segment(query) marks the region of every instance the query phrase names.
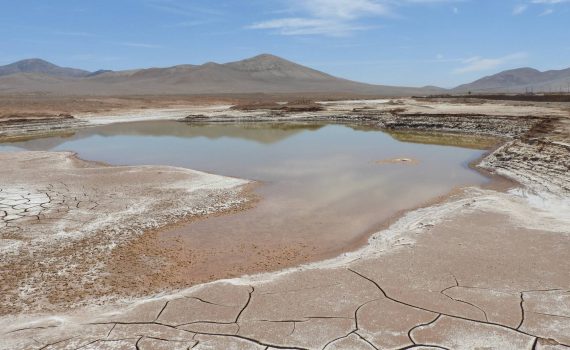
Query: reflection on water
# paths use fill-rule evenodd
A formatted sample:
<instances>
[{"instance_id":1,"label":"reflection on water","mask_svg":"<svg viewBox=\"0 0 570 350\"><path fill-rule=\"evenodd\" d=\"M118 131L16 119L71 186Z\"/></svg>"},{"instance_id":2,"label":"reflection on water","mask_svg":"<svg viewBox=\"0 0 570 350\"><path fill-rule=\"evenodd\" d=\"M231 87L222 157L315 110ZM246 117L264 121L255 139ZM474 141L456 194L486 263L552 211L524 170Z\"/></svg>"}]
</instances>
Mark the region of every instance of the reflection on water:
<instances>
[{"instance_id":1,"label":"reflection on water","mask_svg":"<svg viewBox=\"0 0 570 350\"><path fill-rule=\"evenodd\" d=\"M482 155L481 150L403 142L409 135L396 134L392 137L385 133L360 126L313 124L282 124L260 123L238 124L186 124L174 121L146 121L93 127L78 131L73 136L44 138L0 146L0 152L14 147L31 150L75 151L84 159L102 161L117 165L124 164L155 164L180 166L209 172L262 181L257 193L264 199L255 208L246 212L218 217L192 224L185 237L195 245L213 247L234 239L254 241L267 240L312 244L332 250L352 242L392 215L404 209L411 208L440 195L446 194L455 186L484 183L487 179L467 167L468 162ZM395 164L378 165L375 161L398 157L414 158L420 161L417 165ZM469 142L468 146L478 148L476 144ZM449 144L458 145L456 139Z\"/></svg>"},{"instance_id":2,"label":"reflection on water","mask_svg":"<svg viewBox=\"0 0 570 350\"><path fill-rule=\"evenodd\" d=\"M406 131L387 131L391 136L400 141L424 144L443 145L475 149L487 149L497 145L499 141L496 137L462 134L442 133L428 132Z\"/></svg>"}]
</instances>

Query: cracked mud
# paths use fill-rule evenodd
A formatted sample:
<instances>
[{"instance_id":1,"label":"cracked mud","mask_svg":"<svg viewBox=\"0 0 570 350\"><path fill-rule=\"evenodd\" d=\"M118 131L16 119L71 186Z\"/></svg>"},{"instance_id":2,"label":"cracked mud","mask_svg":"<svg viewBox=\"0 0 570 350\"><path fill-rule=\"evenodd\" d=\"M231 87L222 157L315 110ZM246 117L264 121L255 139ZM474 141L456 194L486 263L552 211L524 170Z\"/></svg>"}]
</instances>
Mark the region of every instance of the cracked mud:
<instances>
[{"instance_id":1,"label":"cracked mud","mask_svg":"<svg viewBox=\"0 0 570 350\"><path fill-rule=\"evenodd\" d=\"M170 167L109 167L79 160L69 153L23 152L0 154L0 162L11 165L0 170L0 250L2 256L0 267L2 280L0 306L0 313L5 314L46 309L54 309L90 298L98 298L109 295L108 284L99 282L107 277L105 266L114 247L135 237L148 230L163 227L172 221L191 220L204 215L238 209L249 200L242 192L246 181Z\"/></svg>"},{"instance_id":2,"label":"cracked mud","mask_svg":"<svg viewBox=\"0 0 570 350\"><path fill-rule=\"evenodd\" d=\"M38 319L10 331L9 335L20 341L13 346L33 348L36 340L48 349L106 348L115 349L191 348L198 349L462 349L565 349L570 343L570 295L566 273L570 267L567 249L555 249L562 241L558 234L520 227L504 237L510 216L493 212L493 207L513 199L499 196L492 191L480 191L476 194L465 194L453 199L462 208L449 215L444 223L412 233L408 225L382 254L375 246L373 255L363 254L361 259L349 263L332 261L327 267L313 266L275 276L270 275L210 283L168 297L142 301L122 310L101 310L87 317L82 313L73 313L64 317ZM406 237L416 240L413 248L398 245ZM506 249L515 235L517 239L516 248ZM547 258L539 252L548 248L552 253ZM541 223L548 224L551 219L540 216ZM472 264L483 256L486 263ZM443 257L435 261L431 258L435 253ZM559 266L551 266L552 259L559 262ZM542 275L546 268L549 276ZM535 236L542 235L537 243Z\"/></svg>"},{"instance_id":3,"label":"cracked mud","mask_svg":"<svg viewBox=\"0 0 570 350\"><path fill-rule=\"evenodd\" d=\"M174 294L142 299L118 306L104 305L42 315L14 315L0 318L1 337L0 348L11 349L365 349L519 349L561 350L570 348L570 226L568 192L568 124L561 118L544 130L544 121L536 121L506 137L513 138L482 161L484 167L519 180L525 187L506 192L484 189L466 188L439 204L409 212L385 230L373 235L365 247L334 259L283 271L203 284ZM1 248L15 250L24 245L28 250L39 231L5 231L22 223L37 221L37 216L63 215L57 208L74 213L69 219L80 218L75 210L97 210L103 203L75 195L78 184L57 185L54 181L51 188L46 184L34 189L6 185L1 191L3 234L14 243ZM77 230L77 222L58 221L62 227ZM42 271L38 265L27 272Z\"/></svg>"}]
</instances>

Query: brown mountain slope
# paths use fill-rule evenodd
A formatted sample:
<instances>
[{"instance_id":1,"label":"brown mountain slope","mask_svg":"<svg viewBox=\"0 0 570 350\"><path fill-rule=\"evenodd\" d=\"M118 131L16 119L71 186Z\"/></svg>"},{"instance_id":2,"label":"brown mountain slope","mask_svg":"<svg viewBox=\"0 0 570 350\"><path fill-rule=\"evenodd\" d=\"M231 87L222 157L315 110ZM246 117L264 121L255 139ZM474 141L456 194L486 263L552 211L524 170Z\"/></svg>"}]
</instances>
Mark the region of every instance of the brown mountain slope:
<instances>
[{"instance_id":1,"label":"brown mountain slope","mask_svg":"<svg viewBox=\"0 0 570 350\"><path fill-rule=\"evenodd\" d=\"M0 93L23 93L38 92L65 95L106 95L129 94L151 94L155 95L176 94L276 93L339 93L395 96L400 95L422 95L441 92L439 88L410 88L365 84L335 77L272 55L266 54L243 60L224 64L208 63L201 65L182 65L165 68L156 68L122 71L102 71L79 77L56 78L48 73L38 74L27 74L17 73L0 77Z\"/></svg>"},{"instance_id":2,"label":"brown mountain slope","mask_svg":"<svg viewBox=\"0 0 570 350\"><path fill-rule=\"evenodd\" d=\"M43 74L55 77L82 77L87 76L90 72L83 70L71 68L60 67L41 59L27 59L3 66L0 66L0 76L4 76L21 73L39 74Z\"/></svg>"},{"instance_id":3,"label":"brown mountain slope","mask_svg":"<svg viewBox=\"0 0 570 350\"><path fill-rule=\"evenodd\" d=\"M538 92L561 91L566 91L570 89L570 68L562 70L552 70L543 72L530 68L521 68L504 71L497 74L485 77L468 84L461 85L454 89L454 92L464 92L468 91L477 92L522 92L531 91Z\"/></svg>"}]
</instances>

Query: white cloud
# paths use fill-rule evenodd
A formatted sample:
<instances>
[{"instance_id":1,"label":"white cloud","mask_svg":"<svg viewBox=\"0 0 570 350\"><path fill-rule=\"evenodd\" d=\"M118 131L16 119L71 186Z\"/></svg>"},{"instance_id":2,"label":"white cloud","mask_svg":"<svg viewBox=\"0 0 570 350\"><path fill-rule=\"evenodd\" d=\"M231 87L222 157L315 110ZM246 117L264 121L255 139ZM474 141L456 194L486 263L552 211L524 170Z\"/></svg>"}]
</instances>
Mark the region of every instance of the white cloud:
<instances>
[{"instance_id":1,"label":"white cloud","mask_svg":"<svg viewBox=\"0 0 570 350\"><path fill-rule=\"evenodd\" d=\"M539 16L546 16L551 14L555 11L552 9L547 9L543 11Z\"/></svg>"},{"instance_id":2,"label":"white cloud","mask_svg":"<svg viewBox=\"0 0 570 350\"><path fill-rule=\"evenodd\" d=\"M389 9L385 4L372 0L308 0L303 1L298 1L299 5L304 8L315 17L322 18L353 19L366 16L382 15L386 15L390 13Z\"/></svg>"},{"instance_id":3,"label":"white cloud","mask_svg":"<svg viewBox=\"0 0 570 350\"><path fill-rule=\"evenodd\" d=\"M525 4L522 4L515 6L512 13L514 14L512 15L519 15L526 11L528 7L529 6Z\"/></svg>"},{"instance_id":4,"label":"white cloud","mask_svg":"<svg viewBox=\"0 0 570 350\"><path fill-rule=\"evenodd\" d=\"M303 14L299 16L272 19L255 23L246 28L253 29L259 29L272 30L283 35L315 35L344 36L358 30L364 30L378 27L379 26L362 25L361 20L366 18L394 16L394 8L403 5L458 2L462 0L294 0L289 2L290 9L286 11L290 13Z\"/></svg>"},{"instance_id":5,"label":"white cloud","mask_svg":"<svg viewBox=\"0 0 570 350\"><path fill-rule=\"evenodd\" d=\"M497 58L485 58L477 56L463 60L464 66L455 70L454 72L460 74L464 73L484 71L494 69L498 67L502 66L506 64L522 60L528 56L527 53L516 53L501 57Z\"/></svg>"},{"instance_id":6,"label":"white cloud","mask_svg":"<svg viewBox=\"0 0 570 350\"><path fill-rule=\"evenodd\" d=\"M446 3L452 3L463 2L466 0L398 0L394 0L389 2L402 5L405 4L427 4Z\"/></svg>"},{"instance_id":7,"label":"white cloud","mask_svg":"<svg viewBox=\"0 0 570 350\"><path fill-rule=\"evenodd\" d=\"M353 31L366 29L366 27L360 27L342 21L314 18L283 18L263 22L252 25L248 28L255 29L270 29L277 30L279 34L286 35L318 35L343 36Z\"/></svg>"},{"instance_id":8,"label":"white cloud","mask_svg":"<svg viewBox=\"0 0 570 350\"><path fill-rule=\"evenodd\" d=\"M570 0L532 0L531 2L534 4L555 4L566 3L570 2Z\"/></svg>"},{"instance_id":9,"label":"white cloud","mask_svg":"<svg viewBox=\"0 0 570 350\"><path fill-rule=\"evenodd\" d=\"M247 27L251 29L266 29L273 30L282 35L316 35L343 36L357 30L362 30L371 28L359 24L358 20L364 17L388 16L390 12L387 6L375 0L297 0L292 2L292 6L290 12L300 12L306 15L302 17L290 17L274 19L256 23Z\"/></svg>"},{"instance_id":10,"label":"white cloud","mask_svg":"<svg viewBox=\"0 0 570 350\"><path fill-rule=\"evenodd\" d=\"M529 3L516 6L512 14L516 15L520 14L526 10L529 5L527 4L539 6L543 8L547 6L552 6L566 3L570 3L570 0L528 0ZM545 8L538 16L546 16L550 15L554 13L554 8Z\"/></svg>"}]
</instances>

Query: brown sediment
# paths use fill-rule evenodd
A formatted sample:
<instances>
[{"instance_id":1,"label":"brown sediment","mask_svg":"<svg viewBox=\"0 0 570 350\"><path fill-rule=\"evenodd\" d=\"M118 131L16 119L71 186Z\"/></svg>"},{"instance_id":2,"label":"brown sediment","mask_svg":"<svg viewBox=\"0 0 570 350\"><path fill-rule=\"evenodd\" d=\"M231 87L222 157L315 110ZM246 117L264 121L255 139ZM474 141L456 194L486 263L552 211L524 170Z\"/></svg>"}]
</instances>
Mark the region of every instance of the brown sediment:
<instances>
[{"instance_id":1,"label":"brown sediment","mask_svg":"<svg viewBox=\"0 0 570 350\"><path fill-rule=\"evenodd\" d=\"M244 203L230 209L196 217L184 218L156 229L147 230L135 239L119 246L113 250L110 256L101 283L112 286L112 293L120 296L137 297L170 291L210 281L214 279L234 277L238 276L237 272L225 263L223 258L228 252L221 247L219 251L208 251L185 244L178 238L164 243L160 236L165 232L186 229L199 220L206 220L210 218L233 214L252 208L260 198L255 193L255 189L260 183L251 183L242 187L242 196ZM199 266L206 258L216 256L217 264L209 267L217 273L207 273ZM245 247L240 252L245 252L249 247Z\"/></svg>"},{"instance_id":2,"label":"brown sediment","mask_svg":"<svg viewBox=\"0 0 570 350\"><path fill-rule=\"evenodd\" d=\"M275 271L333 258L344 253L358 250L367 244L372 235L388 228L410 211L439 204L463 192L464 187L456 187L448 193L436 197L412 207L400 210L347 241L341 246L334 247L324 242L318 245L313 245L308 242L289 241L284 243L277 240L260 238L255 241L242 242L234 239L222 242L213 248L211 243L206 246L199 241L193 244L192 235L194 221L171 225L162 229L147 232L137 239L114 250L106 279L121 296L139 296L180 289L208 282L265 272ZM489 181L483 188L504 189L514 186L513 182L500 176L489 174ZM217 226L223 228L226 213L222 213L221 221ZM255 202L249 201L248 208ZM480 171L487 175L487 171Z\"/></svg>"},{"instance_id":3,"label":"brown sediment","mask_svg":"<svg viewBox=\"0 0 570 350\"><path fill-rule=\"evenodd\" d=\"M498 137L466 134L440 133L425 131L387 130L387 133L394 138L400 141L405 142L451 146L476 149L488 149L505 142L505 140Z\"/></svg>"},{"instance_id":4,"label":"brown sediment","mask_svg":"<svg viewBox=\"0 0 570 350\"><path fill-rule=\"evenodd\" d=\"M280 111L285 113L289 112L312 112L323 111L324 107L314 101L304 99L306 100L296 100L279 103L275 102L263 102L257 101L253 103L239 103L236 105L230 108L234 110L247 111L265 110L276 111Z\"/></svg>"},{"instance_id":5,"label":"brown sediment","mask_svg":"<svg viewBox=\"0 0 570 350\"><path fill-rule=\"evenodd\" d=\"M6 114L0 115L0 142L8 142L23 141L29 139L41 137L60 136L64 137L73 135L73 130L81 127L85 125L84 121L79 120L68 114L51 114L47 113L43 114L35 113L16 113L14 114Z\"/></svg>"},{"instance_id":6,"label":"brown sediment","mask_svg":"<svg viewBox=\"0 0 570 350\"><path fill-rule=\"evenodd\" d=\"M360 98L379 98L378 96L347 94L307 93L300 94L290 93L273 94L267 93L235 94L171 95L143 95L105 96L75 96L32 94L0 94L1 115L6 114L35 114L48 115L69 114L73 115L85 113L107 113L125 110L191 107L199 105L214 105L218 104L231 105L273 106L277 101L295 102L309 99L314 101L323 100L340 100Z\"/></svg>"}]
</instances>

